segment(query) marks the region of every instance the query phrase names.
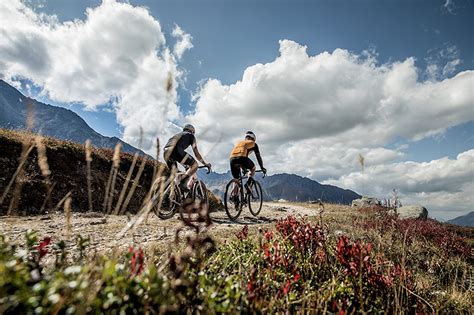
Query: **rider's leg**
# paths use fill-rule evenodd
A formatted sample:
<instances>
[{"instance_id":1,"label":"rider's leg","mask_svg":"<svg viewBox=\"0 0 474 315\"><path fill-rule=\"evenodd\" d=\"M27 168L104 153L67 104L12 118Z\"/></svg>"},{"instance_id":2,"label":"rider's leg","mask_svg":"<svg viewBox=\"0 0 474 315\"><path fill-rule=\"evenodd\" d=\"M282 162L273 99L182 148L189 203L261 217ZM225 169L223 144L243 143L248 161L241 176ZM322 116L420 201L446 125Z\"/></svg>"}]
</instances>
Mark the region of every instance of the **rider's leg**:
<instances>
[{"instance_id":1,"label":"rider's leg","mask_svg":"<svg viewBox=\"0 0 474 315\"><path fill-rule=\"evenodd\" d=\"M248 183L251 183L255 175L256 170L256 166L255 165L252 161L252 160L247 157L244 162L244 167L250 171L249 176Z\"/></svg>"},{"instance_id":2,"label":"rider's leg","mask_svg":"<svg viewBox=\"0 0 474 315\"><path fill-rule=\"evenodd\" d=\"M256 170L256 166L253 166L250 170L250 175L249 176L253 178L255 175Z\"/></svg>"},{"instance_id":3,"label":"rider's leg","mask_svg":"<svg viewBox=\"0 0 474 315\"><path fill-rule=\"evenodd\" d=\"M231 194L231 196L237 196L239 191L238 179L233 179L234 184Z\"/></svg>"},{"instance_id":4,"label":"rider's leg","mask_svg":"<svg viewBox=\"0 0 474 315\"><path fill-rule=\"evenodd\" d=\"M198 169L198 165L196 161L193 157L186 153L182 159L180 160L181 164L185 165L187 168L183 175L179 178L178 179L180 183L181 188L185 190L188 190L187 184L190 177L194 175Z\"/></svg>"},{"instance_id":5,"label":"rider's leg","mask_svg":"<svg viewBox=\"0 0 474 315\"><path fill-rule=\"evenodd\" d=\"M185 185L187 184L187 180L193 176L196 172L198 168L198 164L193 157L192 157L186 153L183 159L182 160L182 164L189 166L181 179L181 180Z\"/></svg>"},{"instance_id":6,"label":"rider's leg","mask_svg":"<svg viewBox=\"0 0 474 315\"><path fill-rule=\"evenodd\" d=\"M234 186L231 192L231 196L237 196L237 195L239 192L239 184L240 170L241 166L239 163L239 158L231 158L230 161L230 165L231 173L233 177Z\"/></svg>"}]
</instances>

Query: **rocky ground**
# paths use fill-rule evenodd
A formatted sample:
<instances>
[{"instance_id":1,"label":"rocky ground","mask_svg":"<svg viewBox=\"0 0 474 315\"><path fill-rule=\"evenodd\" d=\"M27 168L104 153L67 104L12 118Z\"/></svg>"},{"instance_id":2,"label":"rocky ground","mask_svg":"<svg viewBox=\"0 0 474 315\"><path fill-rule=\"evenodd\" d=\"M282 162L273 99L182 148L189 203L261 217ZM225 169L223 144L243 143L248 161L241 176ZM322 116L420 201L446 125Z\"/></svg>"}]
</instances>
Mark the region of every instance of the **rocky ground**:
<instances>
[{"instance_id":1,"label":"rocky ground","mask_svg":"<svg viewBox=\"0 0 474 315\"><path fill-rule=\"evenodd\" d=\"M104 216L100 213L73 213L69 225L67 219L63 213L59 213L36 216L21 217L17 216L0 217L0 232L16 244L23 245L25 240L25 233L29 230L37 230L39 238L49 236L55 240L64 239L71 249L75 246L77 235L90 238L89 251L100 253L112 251L114 249L126 249L131 245L140 246L146 250L151 250L164 253L171 247L175 246L175 239L177 232L181 230L185 233L190 233L191 229L187 227L183 228L183 224L178 215L168 220L161 220L153 212L140 224L120 235L136 217L111 215ZM234 236L243 226L248 225L252 229L257 229L273 223L277 220L291 215L298 216L319 216L320 206L311 204L277 203L268 202L264 204L258 217L253 217L248 210L244 209L238 220L234 221L229 220L225 212L221 211L211 213L212 224L204 229L218 242ZM343 213L349 207L345 206L332 205L326 207L323 216L327 216L331 214Z\"/></svg>"}]
</instances>

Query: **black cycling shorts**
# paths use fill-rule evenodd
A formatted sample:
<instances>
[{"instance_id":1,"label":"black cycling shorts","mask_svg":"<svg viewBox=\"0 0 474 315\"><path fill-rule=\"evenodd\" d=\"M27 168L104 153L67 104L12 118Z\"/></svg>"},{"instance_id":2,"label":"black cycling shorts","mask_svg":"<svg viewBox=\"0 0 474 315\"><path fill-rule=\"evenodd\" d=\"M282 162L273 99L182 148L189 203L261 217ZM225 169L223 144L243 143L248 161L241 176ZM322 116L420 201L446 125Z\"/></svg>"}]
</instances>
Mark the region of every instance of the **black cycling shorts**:
<instances>
[{"instance_id":1,"label":"black cycling shorts","mask_svg":"<svg viewBox=\"0 0 474 315\"><path fill-rule=\"evenodd\" d=\"M235 157L230 159L230 166L232 175L234 179L238 179L240 176L240 170L241 168L250 170L251 169L255 167L255 164L250 158L242 156L244 157Z\"/></svg>"},{"instance_id":2,"label":"black cycling shorts","mask_svg":"<svg viewBox=\"0 0 474 315\"><path fill-rule=\"evenodd\" d=\"M170 171L174 168L177 168L177 162L190 167L196 163L195 159L187 153L185 152L180 152L177 150L173 150L170 154L168 150L164 150L164 158L168 167Z\"/></svg>"}]
</instances>

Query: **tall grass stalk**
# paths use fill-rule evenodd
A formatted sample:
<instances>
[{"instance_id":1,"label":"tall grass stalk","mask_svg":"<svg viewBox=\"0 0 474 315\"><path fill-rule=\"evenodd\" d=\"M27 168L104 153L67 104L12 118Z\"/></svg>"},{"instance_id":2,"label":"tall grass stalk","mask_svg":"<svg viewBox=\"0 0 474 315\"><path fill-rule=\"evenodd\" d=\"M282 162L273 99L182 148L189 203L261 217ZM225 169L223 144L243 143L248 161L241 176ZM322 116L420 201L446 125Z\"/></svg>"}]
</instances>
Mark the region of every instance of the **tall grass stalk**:
<instances>
[{"instance_id":1,"label":"tall grass stalk","mask_svg":"<svg viewBox=\"0 0 474 315\"><path fill-rule=\"evenodd\" d=\"M8 184L5 189L0 199L0 205L2 205L8 193L12 186L15 182L24 165L26 162L29 155L35 146L30 142L29 144L23 143L22 146L22 152L20 156L19 163L19 164Z\"/></svg>"},{"instance_id":2,"label":"tall grass stalk","mask_svg":"<svg viewBox=\"0 0 474 315\"><path fill-rule=\"evenodd\" d=\"M114 149L114 154L113 154L111 170L109 176L108 183L107 181L108 186L106 189L106 195L104 201L104 212L106 213L110 213L110 211L115 189L115 183L118 171L120 164L120 157L121 143L117 143L117 144Z\"/></svg>"},{"instance_id":3,"label":"tall grass stalk","mask_svg":"<svg viewBox=\"0 0 474 315\"><path fill-rule=\"evenodd\" d=\"M93 210L92 191L92 179L91 170L92 154L91 141L88 139L85 144L85 152L86 158L85 156L86 162L86 170L87 174L86 175L87 182L88 198L88 207L90 212L94 211Z\"/></svg>"},{"instance_id":4,"label":"tall grass stalk","mask_svg":"<svg viewBox=\"0 0 474 315\"><path fill-rule=\"evenodd\" d=\"M134 155L129 171L128 171L126 179L124 183L116 205L114 210L114 214L118 214L124 198L127 189L133 173L139 154L137 151Z\"/></svg>"},{"instance_id":5,"label":"tall grass stalk","mask_svg":"<svg viewBox=\"0 0 474 315\"><path fill-rule=\"evenodd\" d=\"M64 204L64 211L66 218L66 232L67 236L70 236L71 234L72 229L71 224L72 211L71 207L72 199L69 194L69 196L66 197Z\"/></svg>"},{"instance_id":6,"label":"tall grass stalk","mask_svg":"<svg viewBox=\"0 0 474 315\"><path fill-rule=\"evenodd\" d=\"M40 209L40 213L43 213L45 208L51 209L51 202L50 200L52 192L53 186L51 183L51 172L49 167L47 155L46 151L46 147L43 142L43 137L39 136L35 136L35 144L37 149L38 157L38 164L40 168L43 178L44 178L47 191L46 196Z\"/></svg>"},{"instance_id":7,"label":"tall grass stalk","mask_svg":"<svg viewBox=\"0 0 474 315\"><path fill-rule=\"evenodd\" d=\"M149 193L148 195L153 195L152 198L148 198L146 202L142 207L139 212L135 215L117 235L117 239L121 239L129 230L134 230L144 221L145 221L152 209L158 204L158 209L160 208L163 200L163 194L164 188L172 181L172 176L168 177L170 178L164 182L160 180L165 179L160 176L155 181L150 189L150 191L156 192L159 188L159 194L154 193L154 194ZM162 173L164 169L164 164L159 168L158 174Z\"/></svg>"},{"instance_id":8,"label":"tall grass stalk","mask_svg":"<svg viewBox=\"0 0 474 315\"><path fill-rule=\"evenodd\" d=\"M57 211L70 196L71 196L72 192L73 191L69 191L57 204L53 209L53 212Z\"/></svg>"},{"instance_id":9,"label":"tall grass stalk","mask_svg":"<svg viewBox=\"0 0 474 315\"><path fill-rule=\"evenodd\" d=\"M143 156L142 160L137 173L133 181L132 185L130 189L119 213L124 213L126 210L131 199L132 198L137 186L138 186L140 179L146 165L147 160L146 156Z\"/></svg>"},{"instance_id":10,"label":"tall grass stalk","mask_svg":"<svg viewBox=\"0 0 474 315\"><path fill-rule=\"evenodd\" d=\"M18 206L19 201L23 185L25 178L25 173L24 166L27 160L29 155L34 147L32 139L28 137L28 140L22 141L22 151L20 157L20 162L18 167L8 185L1 200L0 199L0 204L2 204L12 184L15 183L12 196L8 209L7 215L11 215L15 211Z\"/></svg>"}]
</instances>

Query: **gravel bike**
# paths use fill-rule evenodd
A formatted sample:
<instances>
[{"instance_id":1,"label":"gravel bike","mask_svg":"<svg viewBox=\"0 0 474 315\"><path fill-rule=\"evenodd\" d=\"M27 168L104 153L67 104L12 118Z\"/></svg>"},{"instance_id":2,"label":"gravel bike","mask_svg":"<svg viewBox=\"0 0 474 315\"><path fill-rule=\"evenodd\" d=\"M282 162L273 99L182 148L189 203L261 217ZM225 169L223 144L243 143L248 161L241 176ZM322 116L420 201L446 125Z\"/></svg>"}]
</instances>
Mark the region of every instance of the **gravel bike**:
<instances>
[{"instance_id":1,"label":"gravel bike","mask_svg":"<svg viewBox=\"0 0 474 315\"><path fill-rule=\"evenodd\" d=\"M181 219L186 222L191 220L190 206L190 202L197 205L201 209L208 211L209 203L206 186L197 176L197 172L190 177L186 184L188 185L189 191L185 191L181 188L177 179L185 172L178 172L173 178L162 176L156 186L154 197L156 204L153 209L156 215L161 219L168 219L172 217L179 211ZM203 168L207 168L207 175L212 170L206 166L200 166L199 169Z\"/></svg>"},{"instance_id":2,"label":"gravel bike","mask_svg":"<svg viewBox=\"0 0 474 315\"><path fill-rule=\"evenodd\" d=\"M238 218L244 207L248 206L250 211L253 216L257 216L261 210L263 202L263 197L261 185L257 180L253 179L244 185L243 180L250 177L248 175L249 170L245 170L237 180L233 179L226 186L224 197L224 204L226 213L231 220L235 220ZM232 195L236 184L238 187L238 191L236 195ZM256 171L258 172L262 172L264 177L267 175L261 170Z\"/></svg>"}]
</instances>

